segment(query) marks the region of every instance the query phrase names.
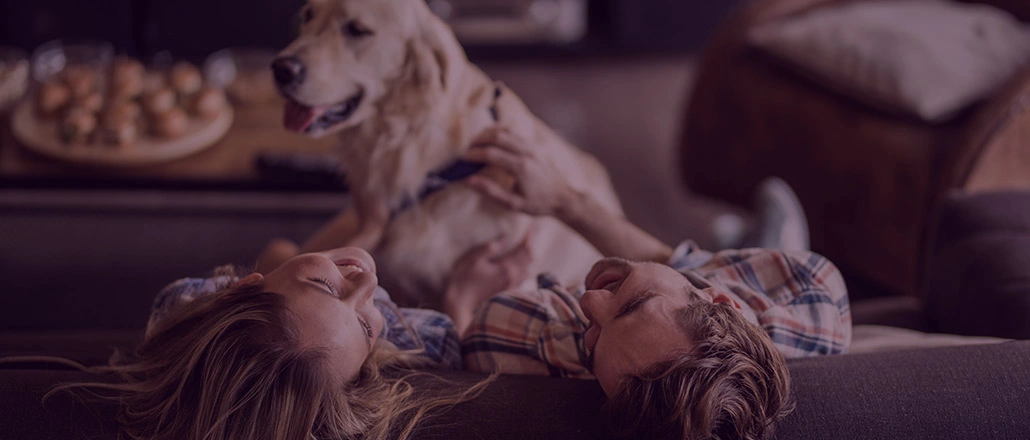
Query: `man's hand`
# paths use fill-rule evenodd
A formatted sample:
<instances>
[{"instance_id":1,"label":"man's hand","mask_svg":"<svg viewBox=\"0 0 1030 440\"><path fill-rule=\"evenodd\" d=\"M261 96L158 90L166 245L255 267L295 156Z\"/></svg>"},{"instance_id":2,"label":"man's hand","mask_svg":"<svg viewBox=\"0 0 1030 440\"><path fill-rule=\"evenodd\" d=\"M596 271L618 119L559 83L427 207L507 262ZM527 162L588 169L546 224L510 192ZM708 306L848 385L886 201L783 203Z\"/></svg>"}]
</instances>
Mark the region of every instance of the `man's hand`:
<instances>
[{"instance_id":1,"label":"man's hand","mask_svg":"<svg viewBox=\"0 0 1030 440\"><path fill-rule=\"evenodd\" d=\"M468 183L476 189L513 209L533 215L547 215L552 216L576 200L576 192L564 177L565 173L560 169L538 148L531 148L529 141L503 128L490 128L473 141L473 146L465 156L466 160L485 163L505 170L513 175L516 181L514 190L509 190L491 179L476 175L469 178Z\"/></svg>"},{"instance_id":2,"label":"man's hand","mask_svg":"<svg viewBox=\"0 0 1030 440\"><path fill-rule=\"evenodd\" d=\"M466 252L454 265L443 299L442 310L451 317L460 336L468 326L474 312L481 304L495 295L516 287L529 276L529 268L532 261L532 255L529 244L532 231L530 231L517 247L507 252L503 252L503 238L495 240Z\"/></svg>"},{"instance_id":3,"label":"man's hand","mask_svg":"<svg viewBox=\"0 0 1030 440\"><path fill-rule=\"evenodd\" d=\"M557 167L554 160L548 157L549 148L536 148L526 140L506 130L494 128L483 133L472 145L487 145L482 147L473 147L465 156L467 160L486 163L507 171L515 177L514 190L509 190L497 183L482 176L471 176L469 184L486 195L514 209L533 215L549 215L561 221L593 245L601 254L638 260L666 262L672 252L671 248L630 222L619 213L613 213L587 189L574 189L565 178L565 171Z\"/></svg>"}]
</instances>

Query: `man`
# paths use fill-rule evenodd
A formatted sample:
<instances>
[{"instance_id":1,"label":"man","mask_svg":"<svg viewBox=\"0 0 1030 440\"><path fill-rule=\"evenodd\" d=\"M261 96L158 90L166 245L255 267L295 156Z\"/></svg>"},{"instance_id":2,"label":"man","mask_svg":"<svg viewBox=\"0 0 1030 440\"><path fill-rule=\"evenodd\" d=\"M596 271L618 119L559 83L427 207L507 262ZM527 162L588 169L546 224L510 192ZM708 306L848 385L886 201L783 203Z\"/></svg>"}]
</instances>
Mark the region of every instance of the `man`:
<instances>
[{"instance_id":1,"label":"man","mask_svg":"<svg viewBox=\"0 0 1030 440\"><path fill-rule=\"evenodd\" d=\"M485 134L467 158L507 169L517 179L514 192L488 179L474 176L468 183L500 202L529 214L555 216L582 235L607 257L596 263L585 280L585 292L571 292L544 275L539 278L539 290L510 292L482 299L482 305L466 318L456 320L467 370L597 379L609 399L604 408L611 435L644 439L762 438L771 433L774 422L791 411L789 375L783 358L845 352L851 339L850 316L846 291L840 272L826 259L810 252L757 249L733 250L711 254L687 242L674 250L624 219L605 210L589 193L572 189L544 155L546 150L526 148L526 141L500 129Z\"/></svg>"}]
</instances>

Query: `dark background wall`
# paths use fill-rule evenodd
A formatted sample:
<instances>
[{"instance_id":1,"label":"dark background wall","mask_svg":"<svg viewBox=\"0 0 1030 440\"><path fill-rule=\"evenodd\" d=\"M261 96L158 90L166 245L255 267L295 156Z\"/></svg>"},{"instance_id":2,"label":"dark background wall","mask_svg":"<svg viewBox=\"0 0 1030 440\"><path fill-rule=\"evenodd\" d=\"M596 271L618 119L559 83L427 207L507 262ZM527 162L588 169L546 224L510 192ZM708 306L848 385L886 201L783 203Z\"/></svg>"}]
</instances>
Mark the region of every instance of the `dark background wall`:
<instances>
[{"instance_id":1,"label":"dark background wall","mask_svg":"<svg viewBox=\"0 0 1030 440\"><path fill-rule=\"evenodd\" d=\"M175 56L198 60L218 49L234 46L282 47L290 40L295 15L305 0L32 0L0 0L0 43L31 49L47 41L58 38L87 37L110 41L122 52L146 57L164 49ZM724 0L588 0L589 20L588 36L578 43L563 47L472 47L469 52L473 58L495 58L579 54L622 54L689 51L697 48L715 25L737 1Z\"/></svg>"}]
</instances>

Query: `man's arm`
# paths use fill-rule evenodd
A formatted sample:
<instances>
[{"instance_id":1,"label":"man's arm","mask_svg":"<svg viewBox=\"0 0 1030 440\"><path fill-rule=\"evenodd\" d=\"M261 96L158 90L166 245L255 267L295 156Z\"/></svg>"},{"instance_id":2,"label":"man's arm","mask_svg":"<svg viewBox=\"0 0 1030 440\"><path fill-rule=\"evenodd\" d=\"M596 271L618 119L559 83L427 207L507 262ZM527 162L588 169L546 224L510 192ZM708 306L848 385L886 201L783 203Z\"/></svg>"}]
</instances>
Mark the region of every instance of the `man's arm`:
<instances>
[{"instance_id":1,"label":"man's arm","mask_svg":"<svg viewBox=\"0 0 1030 440\"><path fill-rule=\"evenodd\" d=\"M669 246L639 228L624 217L612 213L604 208L600 202L589 193L576 192L567 205L559 207L554 216L581 235L605 256L616 256L635 260L652 261L664 263L669 260L672 250Z\"/></svg>"},{"instance_id":2,"label":"man's arm","mask_svg":"<svg viewBox=\"0 0 1030 440\"><path fill-rule=\"evenodd\" d=\"M532 215L549 215L559 219L582 236L604 255L666 263L672 252L671 248L619 215L610 211L588 191L575 190L564 178L564 171L556 167L553 161L546 157L547 148L533 148L527 141L504 129L494 129L486 132L474 142L481 147L471 149L466 156L468 160L486 163L506 170L516 178L515 190L507 189L493 180L479 176L471 176L469 184L489 196L513 209L522 211Z\"/></svg>"}]
</instances>

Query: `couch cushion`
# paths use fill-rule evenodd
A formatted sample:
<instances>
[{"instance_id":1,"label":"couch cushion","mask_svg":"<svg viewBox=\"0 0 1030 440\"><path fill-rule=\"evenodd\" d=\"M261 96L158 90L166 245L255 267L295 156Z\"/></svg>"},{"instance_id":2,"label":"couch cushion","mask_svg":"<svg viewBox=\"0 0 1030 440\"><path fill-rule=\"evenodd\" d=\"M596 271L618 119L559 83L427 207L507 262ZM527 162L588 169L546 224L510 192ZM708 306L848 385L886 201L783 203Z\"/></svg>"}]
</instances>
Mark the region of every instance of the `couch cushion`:
<instances>
[{"instance_id":1,"label":"couch cushion","mask_svg":"<svg viewBox=\"0 0 1030 440\"><path fill-rule=\"evenodd\" d=\"M951 194L943 201L938 211L936 225L929 240L928 275L926 283L925 302L933 331L1024 339L1030 338L1030 192L1011 191L975 195Z\"/></svg>"},{"instance_id":2,"label":"couch cushion","mask_svg":"<svg viewBox=\"0 0 1030 440\"><path fill-rule=\"evenodd\" d=\"M774 56L799 72L865 103L897 113L912 115L928 121L943 120L995 90L1014 75L1030 58L1030 30L1005 11L989 6L930 0L840 2L799 16L761 26L751 31L750 42L756 47Z\"/></svg>"},{"instance_id":3,"label":"couch cushion","mask_svg":"<svg viewBox=\"0 0 1030 440\"><path fill-rule=\"evenodd\" d=\"M142 341L142 332L134 330L117 331L111 330L77 330L75 331L18 331L0 332L0 368L47 367L54 363L47 361L41 357L62 357L87 366L106 364L116 350L129 353ZM11 357L17 357L25 360L11 363Z\"/></svg>"},{"instance_id":4,"label":"couch cushion","mask_svg":"<svg viewBox=\"0 0 1030 440\"><path fill-rule=\"evenodd\" d=\"M926 331L927 323L923 304L916 298L909 296L891 296L867 299L855 300L851 291L852 285L848 284L849 295L852 299L851 308L853 326L865 325L888 326L921 331Z\"/></svg>"},{"instance_id":5,"label":"couch cushion","mask_svg":"<svg viewBox=\"0 0 1030 440\"><path fill-rule=\"evenodd\" d=\"M1030 391L1030 375L1025 374L1025 366L1030 364L1030 340L997 344L796 359L789 362L797 408L780 426L776 438L789 439L859 438L864 439L1018 438L1030 431L1030 418L1025 416L1026 397ZM604 394L595 381L523 376L501 376L475 401L457 406L425 427L416 439L525 439L530 438L601 439L598 412ZM52 370L0 370L0 438L34 439L113 438L115 427L111 422L115 409L108 405L93 405L89 410L62 394L49 401L45 410L39 403L44 392L55 383L90 379L82 373ZM458 372L445 376L465 385L484 378L481 374Z\"/></svg>"},{"instance_id":6,"label":"couch cushion","mask_svg":"<svg viewBox=\"0 0 1030 440\"><path fill-rule=\"evenodd\" d=\"M794 413L783 421L776 439L927 439L1022 438L1030 427L1030 418L1025 417L1026 399L1030 392L1030 375L1025 374L1025 366L1030 360L1030 341L1018 341L995 344L873 353L799 359L789 362L797 404Z\"/></svg>"},{"instance_id":7,"label":"couch cushion","mask_svg":"<svg viewBox=\"0 0 1030 440\"><path fill-rule=\"evenodd\" d=\"M415 439L517 439L558 438L572 440L599 439L601 429L597 416L604 393L595 381L528 376L502 376L487 388L480 398L472 403L463 404L426 424ZM0 370L0 438L27 440L105 439L116 438L117 427L113 420L118 411L114 404L83 403L68 393L57 393L43 406L40 402L46 391L56 384L98 379L94 375L66 370ZM444 376L459 386L469 386L487 377L483 374L460 372L453 372ZM424 378L414 380L419 387L425 389L430 384Z\"/></svg>"},{"instance_id":8,"label":"couch cushion","mask_svg":"<svg viewBox=\"0 0 1030 440\"><path fill-rule=\"evenodd\" d=\"M847 353L855 354L888 351L907 350L920 348L943 347L979 344L987 344L1004 342L1009 340L993 337L969 336L935 333L929 333L908 329L888 326L870 325L856 325L853 329L852 342Z\"/></svg>"}]
</instances>

